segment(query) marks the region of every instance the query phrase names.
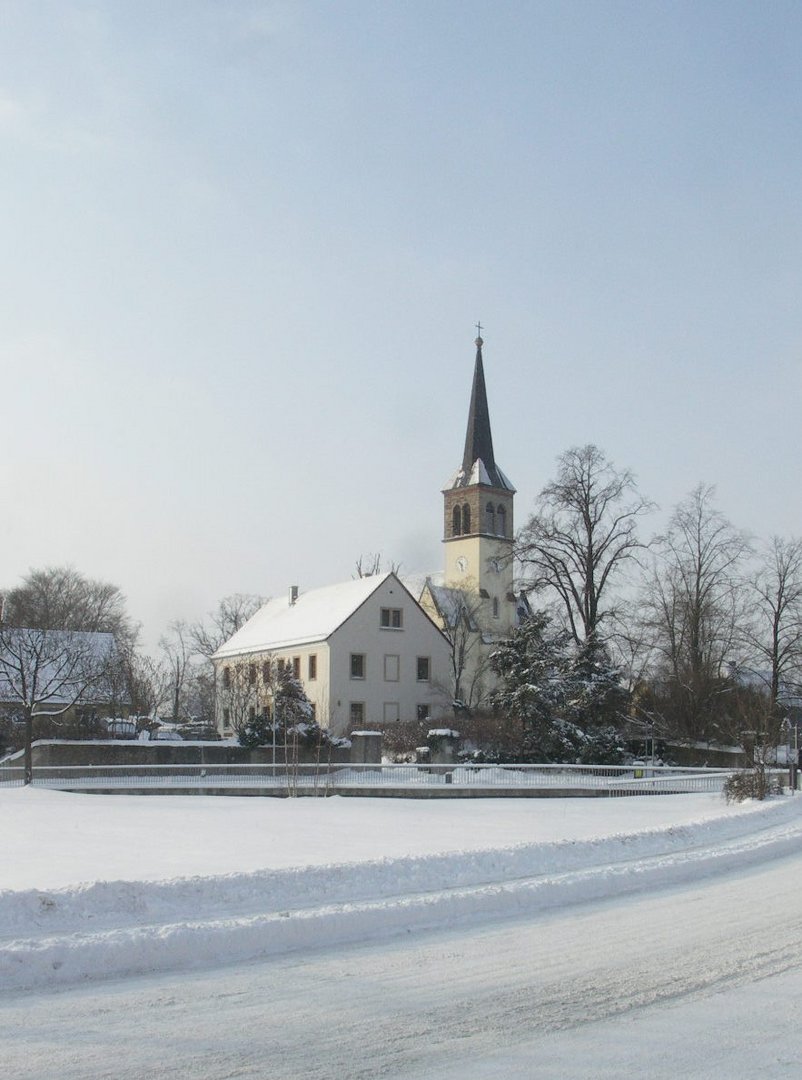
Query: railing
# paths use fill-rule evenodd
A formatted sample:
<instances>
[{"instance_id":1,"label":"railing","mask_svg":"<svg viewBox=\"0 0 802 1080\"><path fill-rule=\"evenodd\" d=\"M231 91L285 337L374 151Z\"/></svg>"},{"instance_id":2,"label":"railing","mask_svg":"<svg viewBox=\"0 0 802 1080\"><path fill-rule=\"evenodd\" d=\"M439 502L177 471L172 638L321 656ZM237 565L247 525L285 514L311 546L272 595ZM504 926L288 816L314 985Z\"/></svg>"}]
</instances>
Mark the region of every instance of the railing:
<instances>
[{"instance_id":1,"label":"railing","mask_svg":"<svg viewBox=\"0 0 802 1080\"><path fill-rule=\"evenodd\" d=\"M731 769L633 765L625 766L454 764L450 765L416 764L244 764L38 765L34 768L33 786L64 790L99 790L232 791L302 791L328 795L338 791L415 790L439 788L451 790L591 790L612 795L721 791ZM24 779L22 764L14 761L0 764L0 786L21 786ZM788 776L785 770L774 770L780 777Z\"/></svg>"}]
</instances>

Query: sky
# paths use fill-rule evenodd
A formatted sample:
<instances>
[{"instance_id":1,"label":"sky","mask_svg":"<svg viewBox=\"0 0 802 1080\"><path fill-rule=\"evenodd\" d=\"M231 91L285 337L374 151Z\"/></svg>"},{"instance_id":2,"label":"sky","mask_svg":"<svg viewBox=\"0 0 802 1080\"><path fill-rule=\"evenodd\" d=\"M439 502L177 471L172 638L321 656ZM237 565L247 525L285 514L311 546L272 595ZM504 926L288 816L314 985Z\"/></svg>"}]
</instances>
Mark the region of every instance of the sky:
<instances>
[{"instance_id":1,"label":"sky","mask_svg":"<svg viewBox=\"0 0 802 1080\"><path fill-rule=\"evenodd\" d=\"M802 399L802 8L797 3L416 0L394 3L248 0L0 1L0 400L2 404L0 584L13 585L31 568L64 564L121 586L149 644L176 618L195 620L233 591L273 595L349 579L360 554L378 551L410 573L441 569L442 487L461 461L478 321L481 325L496 460L516 485L516 522L523 523L566 448L594 442L660 507L644 530L660 529L672 507L700 482L716 484L719 509L756 537L801 533L796 479Z\"/></svg>"}]
</instances>

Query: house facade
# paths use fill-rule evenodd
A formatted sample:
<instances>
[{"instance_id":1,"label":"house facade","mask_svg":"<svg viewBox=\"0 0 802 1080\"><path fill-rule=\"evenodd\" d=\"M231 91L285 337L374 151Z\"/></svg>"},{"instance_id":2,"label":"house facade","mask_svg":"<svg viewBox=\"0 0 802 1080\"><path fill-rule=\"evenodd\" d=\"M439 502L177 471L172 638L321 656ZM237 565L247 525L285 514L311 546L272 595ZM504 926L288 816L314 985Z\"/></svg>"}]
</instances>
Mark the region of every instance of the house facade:
<instances>
[{"instance_id":1,"label":"house facade","mask_svg":"<svg viewBox=\"0 0 802 1080\"><path fill-rule=\"evenodd\" d=\"M286 597L269 601L215 654L219 730L224 737L231 737L248 718L271 709L272 664L286 664L302 685L314 711L314 719L336 736L358 728L380 728L400 720L438 720L449 703L449 645L442 633L395 574L386 573L303 592L293 588Z\"/></svg>"}]
</instances>

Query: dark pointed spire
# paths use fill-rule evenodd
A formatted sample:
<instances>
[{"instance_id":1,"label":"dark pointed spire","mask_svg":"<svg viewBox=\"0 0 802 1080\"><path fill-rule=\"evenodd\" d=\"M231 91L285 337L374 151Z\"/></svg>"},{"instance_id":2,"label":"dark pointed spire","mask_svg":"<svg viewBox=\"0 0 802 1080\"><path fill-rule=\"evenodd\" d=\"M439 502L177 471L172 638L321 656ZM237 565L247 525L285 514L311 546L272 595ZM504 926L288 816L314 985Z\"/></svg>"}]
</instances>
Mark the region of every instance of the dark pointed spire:
<instances>
[{"instance_id":1,"label":"dark pointed spire","mask_svg":"<svg viewBox=\"0 0 802 1080\"><path fill-rule=\"evenodd\" d=\"M483 339L479 336L475 340L476 356L471 397L462 466L450 486L455 487L471 486L479 483L498 488L515 491L512 485L495 463L482 356ZM476 326L481 331L481 323Z\"/></svg>"},{"instance_id":2,"label":"dark pointed spire","mask_svg":"<svg viewBox=\"0 0 802 1080\"><path fill-rule=\"evenodd\" d=\"M480 336L475 340L476 356L462 467L463 471L469 476L476 460L481 460L490 477L495 473L495 464L483 366L482 350L483 340Z\"/></svg>"}]
</instances>

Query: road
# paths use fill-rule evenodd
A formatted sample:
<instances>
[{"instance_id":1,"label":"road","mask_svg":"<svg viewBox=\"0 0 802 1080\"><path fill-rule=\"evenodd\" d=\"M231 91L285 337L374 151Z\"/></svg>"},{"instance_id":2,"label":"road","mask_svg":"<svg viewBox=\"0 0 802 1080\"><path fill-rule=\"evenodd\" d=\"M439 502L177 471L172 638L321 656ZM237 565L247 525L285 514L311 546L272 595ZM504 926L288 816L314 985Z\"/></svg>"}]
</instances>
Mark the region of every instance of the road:
<instances>
[{"instance_id":1,"label":"road","mask_svg":"<svg viewBox=\"0 0 802 1080\"><path fill-rule=\"evenodd\" d=\"M802 989L802 853L686 885L573 907L532 917L401 936L389 941L299 953L273 960L200 972L91 983L58 991L0 997L3 1073L15 1080L67 1080L266 1077L272 1080L366 1080L376 1078L528 1077L676 1076L680 1051L684 1076L749 1076L749 1052L768 1055L759 1076L799 1076L802 1045L796 1032ZM720 1037L725 1036L731 1060L727 1066ZM637 1043L647 1064L631 1052ZM654 1039L666 1052L655 1058Z\"/></svg>"}]
</instances>

